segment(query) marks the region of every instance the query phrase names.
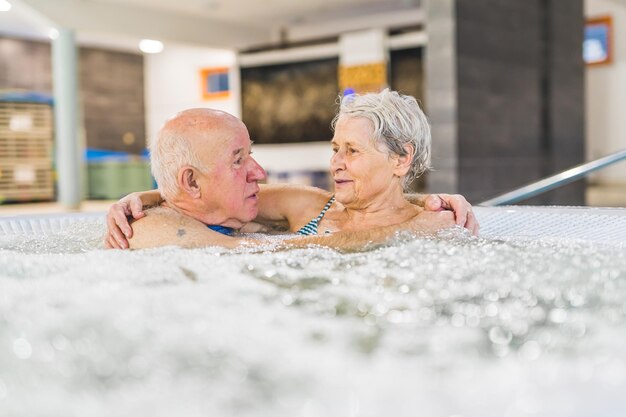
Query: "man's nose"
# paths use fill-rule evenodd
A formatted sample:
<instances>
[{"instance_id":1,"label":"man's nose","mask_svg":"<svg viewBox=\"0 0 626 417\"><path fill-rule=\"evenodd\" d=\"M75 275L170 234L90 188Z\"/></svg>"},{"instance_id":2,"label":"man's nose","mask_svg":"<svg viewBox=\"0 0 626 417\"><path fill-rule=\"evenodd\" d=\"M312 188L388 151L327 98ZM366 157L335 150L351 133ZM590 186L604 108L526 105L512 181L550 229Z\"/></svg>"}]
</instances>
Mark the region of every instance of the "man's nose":
<instances>
[{"instance_id":1,"label":"man's nose","mask_svg":"<svg viewBox=\"0 0 626 417\"><path fill-rule=\"evenodd\" d=\"M257 181L259 181L265 179L267 175L265 171L258 163L254 158L250 157L251 165L249 168L248 173L248 177L247 175L248 182Z\"/></svg>"}]
</instances>

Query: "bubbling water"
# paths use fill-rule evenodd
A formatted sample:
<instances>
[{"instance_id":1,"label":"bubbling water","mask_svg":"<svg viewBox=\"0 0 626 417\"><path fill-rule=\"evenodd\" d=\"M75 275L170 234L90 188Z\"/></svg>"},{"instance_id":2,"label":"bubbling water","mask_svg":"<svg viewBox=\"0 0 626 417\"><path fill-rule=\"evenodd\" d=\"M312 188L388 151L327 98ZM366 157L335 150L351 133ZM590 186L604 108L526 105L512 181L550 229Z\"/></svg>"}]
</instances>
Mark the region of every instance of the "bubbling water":
<instances>
[{"instance_id":1,"label":"bubbling water","mask_svg":"<svg viewBox=\"0 0 626 417\"><path fill-rule=\"evenodd\" d=\"M481 239L453 229L432 239L400 236L388 244L369 247L363 252L345 253L315 247L274 252L245 249L230 251L217 248L186 250L172 247L141 251L101 251L102 225L85 223L50 236L4 236L0 242L0 411L9 416L65 415L214 416L469 416L478 415L537 416L620 415L626 406L622 391L626 383L626 255L621 247L566 240Z\"/></svg>"}]
</instances>

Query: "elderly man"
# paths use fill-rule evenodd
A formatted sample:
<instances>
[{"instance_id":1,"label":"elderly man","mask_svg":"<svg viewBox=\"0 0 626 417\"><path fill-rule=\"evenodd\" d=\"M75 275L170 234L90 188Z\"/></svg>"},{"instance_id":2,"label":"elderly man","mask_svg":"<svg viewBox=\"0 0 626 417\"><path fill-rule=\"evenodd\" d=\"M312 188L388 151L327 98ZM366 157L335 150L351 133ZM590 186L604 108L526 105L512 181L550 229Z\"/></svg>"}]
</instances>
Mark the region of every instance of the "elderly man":
<instances>
[{"instance_id":1,"label":"elderly man","mask_svg":"<svg viewBox=\"0 0 626 417\"><path fill-rule=\"evenodd\" d=\"M297 204L292 200L304 201L322 191L309 187L295 187L267 186L262 192L257 182L265 178L265 172L251 156L251 142L245 125L238 119L224 112L204 108L183 111L168 121L160 131L151 151L152 168L164 201L145 216L137 206L132 211L128 203L116 207L109 216L110 231L106 241L108 247L126 247L126 241L115 223L125 230L132 249L169 245L176 245L188 247L214 245L229 247L259 243L251 239L231 236L235 230L247 232L263 230L252 222L259 213L259 195L265 195L260 217L267 222L286 222L288 228L293 229L293 220L283 206ZM399 229L430 232L454 225L452 212L429 211L402 223L363 231L339 232L329 235L285 240L290 245L319 244L339 248L354 248L369 242L383 240ZM456 205L461 215L469 212L467 203L461 196L448 196L446 202L438 198L432 198L435 209L444 204ZM122 217L132 212L138 220L133 224L134 234Z\"/></svg>"}]
</instances>

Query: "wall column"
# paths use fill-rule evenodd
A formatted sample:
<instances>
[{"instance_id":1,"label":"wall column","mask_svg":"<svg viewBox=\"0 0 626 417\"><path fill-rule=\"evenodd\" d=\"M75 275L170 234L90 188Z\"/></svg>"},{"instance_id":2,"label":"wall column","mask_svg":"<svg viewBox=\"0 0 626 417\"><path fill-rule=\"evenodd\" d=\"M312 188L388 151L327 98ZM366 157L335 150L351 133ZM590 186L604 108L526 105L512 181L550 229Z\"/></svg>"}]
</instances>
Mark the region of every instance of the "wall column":
<instances>
[{"instance_id":1,"label":"wall column","mask_svg":"<svg viewBox=\"0 0 626 417\"><path fill-rule=\"evenodd\" d=\"M427 5L426 93L427 112L433 125L433 163L435 170L428 176L428 190L432 192L459 192L474 204L581 163L584 157L584 67L582 62L583 0L430 0ZM524 202L532 204L584 204L584 184L577 183Z\"/></svg>"},{"instance_id":2,"label":"wall column","mask_svg":"<svg viewBox=\"0 0 626 417\"><path fill-rule=\"evenodd\" d=\"M56 155L56 166L58 190L58 201L69 209L78 209L81 201L82 189L82 170L80 169L82 157L82 147L79 141L79 121L78 90L77 50L73 30L65 28L59 28L57 37L52 41L52 61L53 75Z\"/></svg>"}]
</instances>

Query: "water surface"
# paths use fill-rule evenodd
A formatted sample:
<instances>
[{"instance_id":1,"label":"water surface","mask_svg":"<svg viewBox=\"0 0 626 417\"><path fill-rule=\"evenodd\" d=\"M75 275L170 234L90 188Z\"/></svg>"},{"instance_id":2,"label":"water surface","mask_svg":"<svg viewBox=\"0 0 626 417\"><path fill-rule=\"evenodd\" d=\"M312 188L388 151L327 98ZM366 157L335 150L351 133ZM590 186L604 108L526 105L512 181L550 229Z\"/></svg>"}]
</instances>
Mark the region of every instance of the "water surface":
<instances>
[{"instance_id":1,"label":"water surface","mask_svg":"<svg viewBox=\"0 0 626 417\"><path fill-rule=\"evenodd\" d=\"M554 239L473 238L456 229L435 238L410 239L402 235L390 243L352 254L317 248L275 252L228 251L215 248L185 250L173 247L141 251L108 251L100 249L101 224L87 222L49 236L0 236L0 416L445 416L623 416L626 405L626 256L623 247Z\"/></svg>"}]
</instances>

